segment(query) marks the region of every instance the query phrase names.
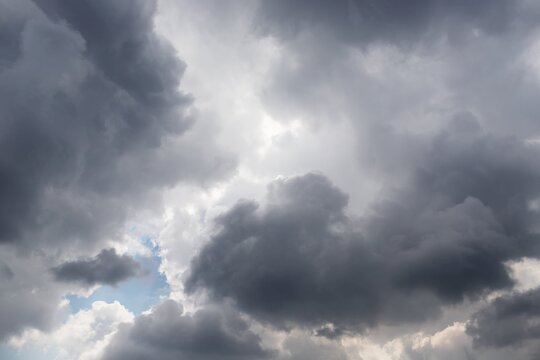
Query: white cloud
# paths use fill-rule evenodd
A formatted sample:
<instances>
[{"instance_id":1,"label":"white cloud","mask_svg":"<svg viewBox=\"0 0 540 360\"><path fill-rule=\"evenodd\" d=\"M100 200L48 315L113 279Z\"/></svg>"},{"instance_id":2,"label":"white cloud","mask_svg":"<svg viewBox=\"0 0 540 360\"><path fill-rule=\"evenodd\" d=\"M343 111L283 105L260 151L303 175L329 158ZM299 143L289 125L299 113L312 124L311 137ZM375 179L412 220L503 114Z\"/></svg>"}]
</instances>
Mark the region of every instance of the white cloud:
<instances>
[{"instance_id":1,"label":"white cloud","mask_svg":"<svg viewBox=\"0 0 540 360\"><path fill-rule=\"evenodd\" d=\"M101 301L95 301L88 310L82 310L69 316L66 322L52 332L42 332L35 330L28 331L22 336L12 343L23 348L30 345L40 347L55 359L60 360L97 360L101 358L103 349L107 346L112 337L116 332L119 324L132 322L135 316L118 302L108 303Z\"/></svg>"}]
</instances>

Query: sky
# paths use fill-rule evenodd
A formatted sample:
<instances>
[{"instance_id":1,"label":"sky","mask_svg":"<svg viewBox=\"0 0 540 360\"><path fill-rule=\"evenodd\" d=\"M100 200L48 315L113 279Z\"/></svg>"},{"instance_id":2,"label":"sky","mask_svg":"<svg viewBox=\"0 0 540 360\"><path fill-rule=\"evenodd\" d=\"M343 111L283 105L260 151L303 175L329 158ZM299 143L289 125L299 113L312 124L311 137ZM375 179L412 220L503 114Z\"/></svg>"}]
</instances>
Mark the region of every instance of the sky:
<instances>
[{"instance_id":1,"label":"sky","mask_svg":"<svg viewBox=\"0 0 540 360\"><path fill-rule=\"evenodd\" d=\"M78 0L0 0L0 360L15 360L489 360L532 360L540 358L540 72L540 2L533 0Z\"/></svg>"}]
</instances>

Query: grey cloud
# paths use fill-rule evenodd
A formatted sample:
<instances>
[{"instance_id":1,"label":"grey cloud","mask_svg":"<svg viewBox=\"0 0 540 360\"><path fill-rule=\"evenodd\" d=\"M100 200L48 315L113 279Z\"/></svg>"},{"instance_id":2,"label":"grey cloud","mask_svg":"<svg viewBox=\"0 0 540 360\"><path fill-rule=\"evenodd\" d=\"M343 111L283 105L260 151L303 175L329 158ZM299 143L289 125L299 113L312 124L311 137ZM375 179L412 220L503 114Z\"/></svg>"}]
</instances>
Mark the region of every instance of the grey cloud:
<instances>
[{"instance_id":1,"label":"grey cloud","mask_svg":"<svg viewBox=\"0 0 540 360\"><path fill-rule=\"evenodd\" d=\"M186 132L194 123L190 113L191 97L180 92L178 86L185 66L177 57L172 47L155 33L153 27L155 1L35 1L37 2L4 0L0 4L0 13L10 20L0 28L8 46L2 50L0 65L0 154L0 241L30 247L43 243L51 244L60 243L76 249L97 247L96 243L105 239L118 238L119 225L142 201L149 207L156 191L182 180L207 183L229 173L235 165L230 155L220 155L210 136L204 145L194 142Z\"/></svg>"},{"instance_id":2,"label":"grey cloud","mask_svg":"<svg viewBox=\"0 0 540 360\"><path fill-rule=\"evenodd\" d=\"M87 285L103 284L114 285L131 277L142 274L140 265L131 257L127 255L118 256L114 249L105 249L93 258L67 262L58 266L53 269L54 276L58 281L71 282L78 282Z\"/></svg>"},{"instance_id":3,"label":"grey cloud","mask_svg":"<svg viewBox=\"0 0 540 360\"><path fill-rule=\"evenodd\" d=\"M500 0L495 1L481 0L466 1L422 0L407 1L391 0L380 1L358 0L343 0L335 1L317 0L313 1L305 0L286 1L288 0L267 1L263 0L259 8L256 25L262 33L274 35L286 40L294 37L305 30L325 33L341 41L364 46L372 42L387 42L399 45L407 45L426 40L435 40L442 35L455 42L468 30L479 29L489 33L500 33L512 25L519 7L519 1L511 2Z\"/></svg>"},{"instance_id":4,"label":"grey cloud","mask_svg":"<svg viewBox=\"0 0 540 360\"><path fill-rule=\"evenodd\" d=\"M4 280L8 280L13 278L14 276L13 272L9 266L5 265L1 265L0 268L0 273Z\"/></svg>"},{"instance_id":5,"label":"grey cloud","mask_svg":"<svg viewBox=\"0 0 540 360\"><path fill-rule=\"evenodd\" d=\"M192 315L184 314L181 305L172 300L168 300L157 306L150 314L138 316L133 324L127 324L121 327L116 335L105 350L103 360L126 359L140 360L147 359L203 360L234 359L264 359L272 356L272 352L263 348L259 336L250 330L248 324L235 313L229 310L209 307L199 310Z\"/></svg>"},{"instance_id":6,"label":"grey cloud","mask_svg":"<svg viewBox=\"0 0 540 360\"><path fill-rule=\"evenodd\" d=\"M0 268L0 338L4 339L28 328L46 330L53 326L63 295L86 285L101 282L113 284L133 274L136 267L130 259L107 252L87 261L68 263L56 269L57 278L68 281L55 281L51 268L51 258L57 263L66 259L66 253L77 256L95 252L107 243L122 240L123 224L140 210L153 211L159 204L161 191L182 181L207 184L221 178L234 169L233 157L218 149L211 131L199 128L192 115L192 97L181 92L178 87L185 67L171 46L154 31L155 1L58 1L0 0L0 193L0 257L14 256L18 261L7 263L12 272Z\"/></svg>"},{"instance_id":7,"label":"grey cloud","mask_svg":"<svg viewBox=\"0 0 540 360\"><path fill-rule=\"evenodd\" d=\"M49 265L47 259L37 256L23 256L11 251L1 251L0 256L0 342L14 335L19 334L29 327L47 331L56 323L59 307L59 303L63 293L70 290L66 285L52 281L48 269Z\"/></svg>"},{"instance_id":8,"label":"grey cloud","mask_svg":"<svg viewBox=\"0 0 540 360\"><path fill-rule=\"evenodd\" d=\"M494 300L483 309L474 314L468 326L467 331L473 338L475 345L479 346L500 348L509 346L522 347L524 343L531 340L536 341L540 338L540 327L539 323L540 315L540 288L523 293L517 293L500 297Z\"/></svg>"},{"instance_id":9,"label":"grey cloud","mask_svg":"<svg viewBox=\"0 0 540 360\"><path fill-rule=\"evenodd\" d=\"M509 288L513 284L505 265L507 260L538 254L536 227L538 211L531 208L528 203L540 196L538 150L512 138L499 138L480 132L464 137L453 127L431 140L422 162L416 166L400 189L389 189L384 197L374 203L366 215L359 219L350 218L346 211L347 197L323 176L312 174L275 182L269 186L268 204L262 208L253 201L242 201L217 219L216 234L193 261L186 287L189 292L205 287L215 299L232 298L242 310L282 328L295 325L318 327L331 323L339 328L357 331L382 323L387 324L419 322L438 314L442 306L461 302L466 298L473 299L491 290Z\"/></svg>"},{"instance_id":10,"label":"grey cloud","mask_svg":"<svg viewBox=\"0 0 540 360\"><path fill-rule=\"evenodd\" d=\"M539 137L537 120L539 90L535 60L524 59L534 57L540 13L539 3L532 1L444 1L432 0L407 2L391 1L320 1L276 1L262 2L260 23L272 34L278 34L282 56L272 69L262 97L268 109L276 119L302 119L307 122L349 120L357 127L362 156L375 146L378 158L395 140L395 146L407 154L416 144L402 144L404 136L378 136L377 132L394 131L399 135L405 129L414 132L440 127L453 112L472 111L490 131L502 134L515 134L522 137ZM373 25L369 16L357 26L381 31L358 31L349 24L357 7L387 20ZM401 155L394 153L383 160L390 169L401 160ZM447 27L458 32L461 40L452 42L452 32L443 31L443 38L432 37ZM499 30L481 27L491 16ZM424 27L418 16L430 25L418 32L413 31L415 26ZM425 46L408 46L419 41ZM413 25L412 30L405 24L410 20Z\"/></svg>"}]
</instances>

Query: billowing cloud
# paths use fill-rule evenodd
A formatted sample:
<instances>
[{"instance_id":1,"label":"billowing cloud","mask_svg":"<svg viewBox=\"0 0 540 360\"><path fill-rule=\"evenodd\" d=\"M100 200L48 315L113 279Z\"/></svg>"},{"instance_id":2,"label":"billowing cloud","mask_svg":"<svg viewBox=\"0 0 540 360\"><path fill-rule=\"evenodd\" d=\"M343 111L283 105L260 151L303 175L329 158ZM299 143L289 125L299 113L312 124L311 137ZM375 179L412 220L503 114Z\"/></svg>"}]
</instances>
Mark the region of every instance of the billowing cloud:
<instances>
[{"instance_id":1,"label":"billowing cloud","mask_svg":"<svg viewBox=\"0 0 540 360\"><path fill-rule=\"evenodd\" d=\"M14 346L65 349L58 357L86 359L161 359L384 360L535 359L539 355L537 291L517 292L537 287L540 197L539 6L535 0L411 0L310 0L206 0L195 2L187 0L0 0L0 276L0 339ZM138 282L94 291L102 284L114 285L145 271L135 260L143 253L155 271L146 290L136 288ZM170 296L152 309L141 309L141 291Z\"/></svg>"},{"instance_id":2,"label":"billowing cloud","mask_svg":"<svg viewBox=\"0 0 540 360\"><path fill-rule=\"evenodd\" d=\"M467 331L473 338L476 345L480 346L500 348L513 346L518 347L523 346L523 344L532 341L538 341L540 338L540 327L539 323L540 315L540 289L536 289L523 293L517 293L504 296L497 298L473 316L469 325Z\"/></svg>"},{"instance_id":3,"label":"billowing cloud","mask_svg":"<svg viewBox=\"0 0 540 360\"><path fill-rule=\"evenodd\" d=\"M215 299L231 298L243 310L275 325L323 326L328 323L347 329L359 330L382 323L391 324L423 321L437 314L442 305L458 303L467 298L472 299L490 290L509 288L513 283L505 265L506 261L535 253L537 210L531 209L529 201L539 196L538 150L511 139L500 139L479 133L468 140L448 130L432 141L431 149L424 163L412 173L407 185L400 189L391 190L372 206L364 217L356 219L346 213L347 196L322 176L313 174L277 181L270 185L266 206L262 207L252 201L240 202L217 219L217 232L193 261L191 274L186 283L188 291L206 287Z\"/></svg>"},{"instance_id":4,"label":"billowing cloud","mask_svg":"<svg viewBox=\"0 0 540 360\"><path fill-rule=\"evenodd\" d=\"M19 333L28 327L47 329L53 324L63 296L69 292L77 292L77 287L100 283L114 284L134 274L137 268L130 258L105 251L93 259L66 263L55 269L56 280L50 270L51 264L60 264L74 258L85 258L113 242L123 242L126 221L143 208L148 211L158 208L162 191L183 181L205 185L228 174L234 167L233 157L218 150L210 131L201 131L192 115L192 97L178 89L185 66L169 43L154 31L155 1L83 1L76 4L69 1L24 1L2 0L0 4L0 39L4 45L0 51L0 222L0 257L8 260L0 270L2 294L0 300L1 338ZM26 268L9 260L14 255Z\"/></svg>"},{"instance_id":5,"label":"billowing cloud","mask_svg":"<svg viewBox=\"0 0 540 360\"><path fill-rule=\"evenodd\" d=\"M518 7L518 2L477 0L448 2L439 0L417 0L405 2L397 0L384 1L354 0L342 0L331 2L321 0L311 1L305 0L295 1L280 0L276 1L262 1L257 19L259 28L265 33L275 34L282 38L287 39L305 31L309 32L323 31L344 42L366 45L372 42L378 41L395 43L399 46L422 40L436 41L438 36L457 37L468 29L478 29L489 32L501 32L511 25Z\"/></svg>"},{"instance_id":6,"label":"billowing cloud","mask_svg":"<svg viewBox=\"0 0 540 360\"><path fill-rule=\"evenodd\" d=\"M1 4L2 17L9 18L2 33L9 45L3 52L0 73L0 115L2 119L0 144L0 195L4 201L0 207L0 241L34 246L38 243L63 243L70 248L79 250L105 239L118 238L118 227L135 205L161 188L174 185L179 180L206 182L224 175L232 168L231 159L211 152L214 146L209 143L206 151L182 142L180 135L193 125L193 118L188 114L192 98L179 91L179 83L185 66L168 42L153 31L154 1L85 1L75 4L69 1L5 1Z\"/></svg>"},{"instance_id":7,"label":"billowing cloud","mask_svg":"<svg viewBox=\"0 0 540 360\"><path fill-rule=\"evenodd\" d=\"M53 268L54 275L57 280L67 282L78 282L88 286L100 284L114 285L131 277L141 274L141 267L133 258L127 255L123 255L119 256L114 249L104 249L93 258L70 261Z\"/></svg>"},{"instance_id":8,"label":"billowing cloud","mask_svg":"<svg viewBox=\"0 0 540 360\"><path fill-rule=\"evenodd\" d=\"M16 341L19 348L30 344L35 346L37 344L43 346L47 355L59 360L62 359L98 360L102 355L103 349L107 346L110 340L115 334L119 325L133 321L134 316L127 309L117 302L108 303L101 301L97 301L92 303L89 309L81 310L74 314L70 315L62 325L50 332L31 331L27 332Z\"/></svg>"},{"instance_id":9,"label":"billowing cloud","mask_svg":"<svg viewBox=\"0 0 540 360\"><path fill-rule=\"evenodd\" d=\"M103 360L127 359L169 359L182 360L253 359L265 359L271 356L272 352L264 349L258 336L250 330L248 324L234 312L216 308L208 308L199 310L193 314L183 314L182 306L173 300L167 300L155 308L150 314L142 315L135 319L134 323L121 326L118 333L105 350Z\"/></svg>"}]
</instances>

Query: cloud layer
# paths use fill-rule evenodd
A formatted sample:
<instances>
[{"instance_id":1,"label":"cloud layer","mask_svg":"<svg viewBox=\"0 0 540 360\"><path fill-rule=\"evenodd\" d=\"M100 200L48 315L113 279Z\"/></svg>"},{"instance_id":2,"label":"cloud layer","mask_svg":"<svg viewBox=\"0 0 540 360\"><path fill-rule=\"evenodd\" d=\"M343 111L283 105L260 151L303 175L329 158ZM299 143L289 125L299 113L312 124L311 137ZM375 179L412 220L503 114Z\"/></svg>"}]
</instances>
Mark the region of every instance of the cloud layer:
<instances>
[{"instance_id":1,"label":"cloud layer","mask_svg":"<svg viewBox=\"0 0 540 360\"><path fill-rule=\"evenodd\" d=\"M80 0L0 0L0 340L0 358L22 356L27 349L83 360L141 359L404 360L474 360L536 359L540 353L538 295L540 220L540 60L540 7L535 0L408 0L255 0ZM144 272L145 278L115 286Z\"/></svg>"}]
</instances>

